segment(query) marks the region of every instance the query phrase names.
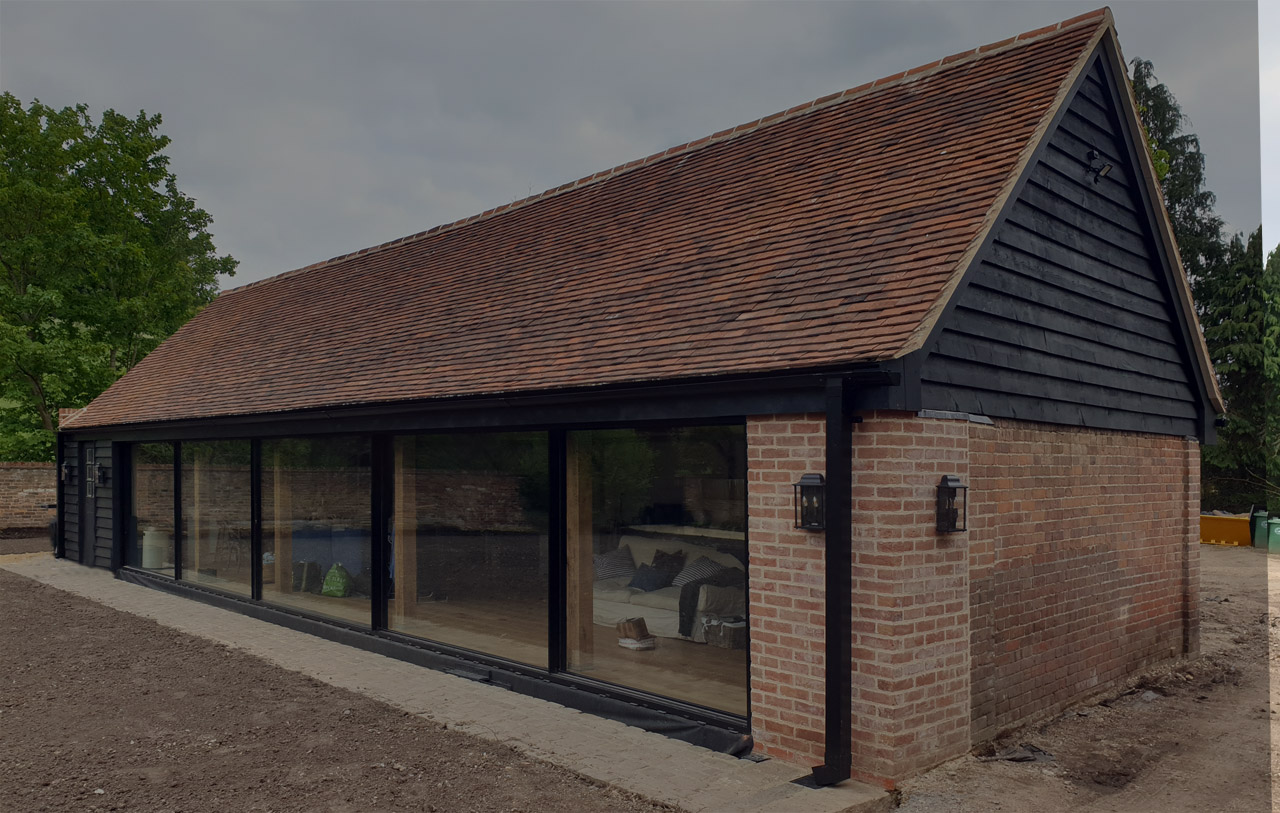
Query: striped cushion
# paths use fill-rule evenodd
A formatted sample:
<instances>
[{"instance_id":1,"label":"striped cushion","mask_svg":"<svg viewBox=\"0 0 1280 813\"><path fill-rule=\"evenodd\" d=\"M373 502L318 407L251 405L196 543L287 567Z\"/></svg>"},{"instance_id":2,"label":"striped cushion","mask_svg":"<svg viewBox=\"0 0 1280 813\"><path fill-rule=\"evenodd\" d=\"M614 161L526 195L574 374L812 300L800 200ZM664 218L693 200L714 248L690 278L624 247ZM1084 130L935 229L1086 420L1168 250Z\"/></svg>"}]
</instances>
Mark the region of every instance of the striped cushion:
<instances>
[{"instance_id":1,"label":"striped cushion","mask_svg":"<svg viewBox=\"0 0 1280 813\"><path fill-rule=\"evenodd\" d=\"M724 569L724 566L703 556L684 567L672 581L672 586L681 586L694 581L712 576Z\"/></svg>"},{"instance_id":2,"label":"striped cushion","mask_svg":"<svg viewBox=\"0 0 1280 813\"><path fill-rule=\"evenodd\" d=\"M595 576L597 580L621 578L631 579L636 572L629 548L625 545L613 551L593 556Z\"/></svg>"}]
</instances>

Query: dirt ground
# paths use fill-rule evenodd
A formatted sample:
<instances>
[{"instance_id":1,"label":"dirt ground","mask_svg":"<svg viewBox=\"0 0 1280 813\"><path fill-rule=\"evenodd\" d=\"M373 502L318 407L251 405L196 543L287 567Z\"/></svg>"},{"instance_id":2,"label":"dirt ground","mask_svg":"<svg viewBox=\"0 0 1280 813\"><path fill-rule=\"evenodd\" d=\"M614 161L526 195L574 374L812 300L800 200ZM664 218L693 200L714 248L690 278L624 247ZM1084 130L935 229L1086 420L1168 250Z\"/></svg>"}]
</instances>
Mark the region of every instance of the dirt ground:
<instances>
[{"instance_id":1,"label":"dirt ground","mask_svg":"<svg viewBox=\"0 0 1280 813\"><path fill-rule=\"evenodd\" d=\"M1278 776L1271 760L1270 731L1280 729L1275 712L1280 696L1269 684L1269 667L1280 672L1280 556L1253 549L1202 546L1202 607L1201 656L1194 660L1152 670L1125 688L1068 709L1064 714L1006 736L991 749L953 761L904 785L901 813L948 813L1110 811L1117 813L1170 813L1185 811L1272 811L1270 784ZM1268 568L1271 574L1270 615L1268 611Z\"/></svg>"},{"instance_id":2,"label":"dirt ground","mask_svg":"<svg viewBox=\"0 0 1280 813\"><path fill-rule=\"evenodd\" d=\"M281 811L478 810L648 811L671 810L496 744L461 734L241 654L1 571L0 573L0 810ZM1269 687L1268 667L1280 672L1280 555L1249 549L1202 547L1202 655L1193 661L1157 668L1124 687L1008 736L981 755L966 755L904 785L902 813L1000 813L1270 811L1270 780L1280 776L1270 759L1272 726L1280 734L1280 694ZM1268 616L1268 567L1273 575ZM26 549L44 551L34 539Z\"/></svg>"},{"instance_id":3,"label":"dirt ground","mask_svg":"<svg viewBox=\"0 0 1280 813\"><path fill-rule=\"evenodd\" d=\"M361 811L647 811L670 810L494 743L449 730L352 693L286 671L248 656L0 570L0 811Z\"/></svg>"}]
</instances>

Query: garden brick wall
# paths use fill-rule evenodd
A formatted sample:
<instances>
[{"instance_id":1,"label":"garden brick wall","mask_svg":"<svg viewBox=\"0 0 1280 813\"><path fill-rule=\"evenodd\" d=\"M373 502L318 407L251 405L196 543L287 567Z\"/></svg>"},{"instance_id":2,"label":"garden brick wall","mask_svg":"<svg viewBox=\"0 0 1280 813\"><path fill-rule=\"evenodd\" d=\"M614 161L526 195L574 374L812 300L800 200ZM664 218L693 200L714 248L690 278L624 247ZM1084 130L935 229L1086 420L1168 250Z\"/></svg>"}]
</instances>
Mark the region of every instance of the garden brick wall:
<instances>
[{"instance_id":1,"label":"garden brick wall","mask_svg":"<svg viewBox=\"0 0 1280 813\"><path fill-rule=\"evenodd\" d=\"M54 510L44 507L55 503L57 487L54 463L10 462L0 462L0 528L44 528L54 516Z\"/></svg>"},{"instance_id":2,"label":"garden brick wall","mask_svg":"<svg viewBox=\"0 0 1280 813\"><path fill-rule=\"evenodd\" d=\"M1072 701L1101 690L1154 663L1198 650L1198 574L1199 448L1195 440L1004 421L991 426L969 424L971 496L969 540L974 674L972 728L975 743L1029 718L1058 711Z\"/></svg>"},{"instance_id":3,"label":"garden brick wall","mask_svg":"<svg viewBox=\"0 0 1280 813\"><path fill-rule=\"evenodd\" d=\"M419 471L416 476L418 513L425 524L447 524L465 530L528 532L532 530L521 501L519 476L502 474ZM290 489L295 520L336 520L355 524L368 523L370 498L369 471L361 469L285 470L283 475ZM208 520L248 522L249 475L245 468L211 466L206 468L202 510ZM138 465L136 491L140 496L140 516L167 517L171 526L173 491L172 466ZM266 522L272 519L275 477L269 469L263 479L263 509ZM184 490L184 501L190 507L192 494Z\"/></svg>"}]
</instances>

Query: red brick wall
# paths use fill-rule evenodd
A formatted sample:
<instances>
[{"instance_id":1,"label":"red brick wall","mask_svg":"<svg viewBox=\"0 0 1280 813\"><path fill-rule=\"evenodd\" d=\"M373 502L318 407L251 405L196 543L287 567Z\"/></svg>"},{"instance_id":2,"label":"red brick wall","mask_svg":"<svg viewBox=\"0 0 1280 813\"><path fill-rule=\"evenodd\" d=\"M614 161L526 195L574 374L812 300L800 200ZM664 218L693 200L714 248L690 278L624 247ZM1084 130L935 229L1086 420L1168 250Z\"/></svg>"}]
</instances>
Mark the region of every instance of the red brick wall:
<instances>
[{"instance_id":1,"label":"red brick wall","mask_svg":"<svg viewBox=\"0 0 1280 813\"><path fill-rule=\"evenodd\" d=\"M910 412L873 412L854 428L853 501L853 771L856 778L888 786L899 780L969 749L969 591L966 534L937 534L935 509L936 487L943 474L955 474L968 481L968 421L921 419Z\"/></svg>"},{"instance_id":2,"label":"red brick wall","mask_svg":"<svg viewBox=\"0 0 1280 813\"><path fill-rule=\"evenodd\" d=\"M752 725L756 751L793 763L812 766L824 762L824 677L825 603L824 534L794 529L793 484L806 472L825 473L825 415L755 416L747 420L749 556Z\"/></svg>"},{"instance_id":3,"label":"red brick wall","mask_svg":"<svg viewBox=\"0 0 1280 813\"><path fill-rule=\"evenodd\" d=\"M56 502L56 474L54 463L0 462L0 528L44 528L54 516L54 510L43 507Z\"/></svg>"},{"instance_id":4,"label":"red brick wall","mask_svg":"<svg viewBox=\"0 0 1280 813\"><path fill-rule=\"evenodd\" d=\"M970 424L971 531L969 535L973 661L973 738L976 743L1031 717L1052 712L1153 663L1197 649L1198 607L1193 586L1198 583L1198 445L1180 438L1001 421L992 426Z\"/></svg>"}]
</instances>

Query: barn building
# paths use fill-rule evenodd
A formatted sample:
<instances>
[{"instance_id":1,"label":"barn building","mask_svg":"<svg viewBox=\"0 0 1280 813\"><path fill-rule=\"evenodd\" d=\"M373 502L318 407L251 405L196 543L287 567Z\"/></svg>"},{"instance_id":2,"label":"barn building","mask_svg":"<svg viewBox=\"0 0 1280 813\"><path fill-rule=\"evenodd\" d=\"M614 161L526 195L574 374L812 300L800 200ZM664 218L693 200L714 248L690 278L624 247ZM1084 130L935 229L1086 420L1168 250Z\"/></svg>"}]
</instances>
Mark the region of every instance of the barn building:
<instances>
[{"instance_id":1,"label":"barn building","mask_svg":"<svg viewBox=\"0 0 1280 813\"><path fill-rule=\"evenodd\" d=\"M1110 13L1103 10L815 100L451 224L225 292L101 396L64 422L59 438L60 555L131 581L721 749L811 765L820 784L855 778L889 786L1013 726L1110 686L1149 664L1197 652L1198 455L1223 407L1144 141Z\"/></svg>"}]
</instances>

